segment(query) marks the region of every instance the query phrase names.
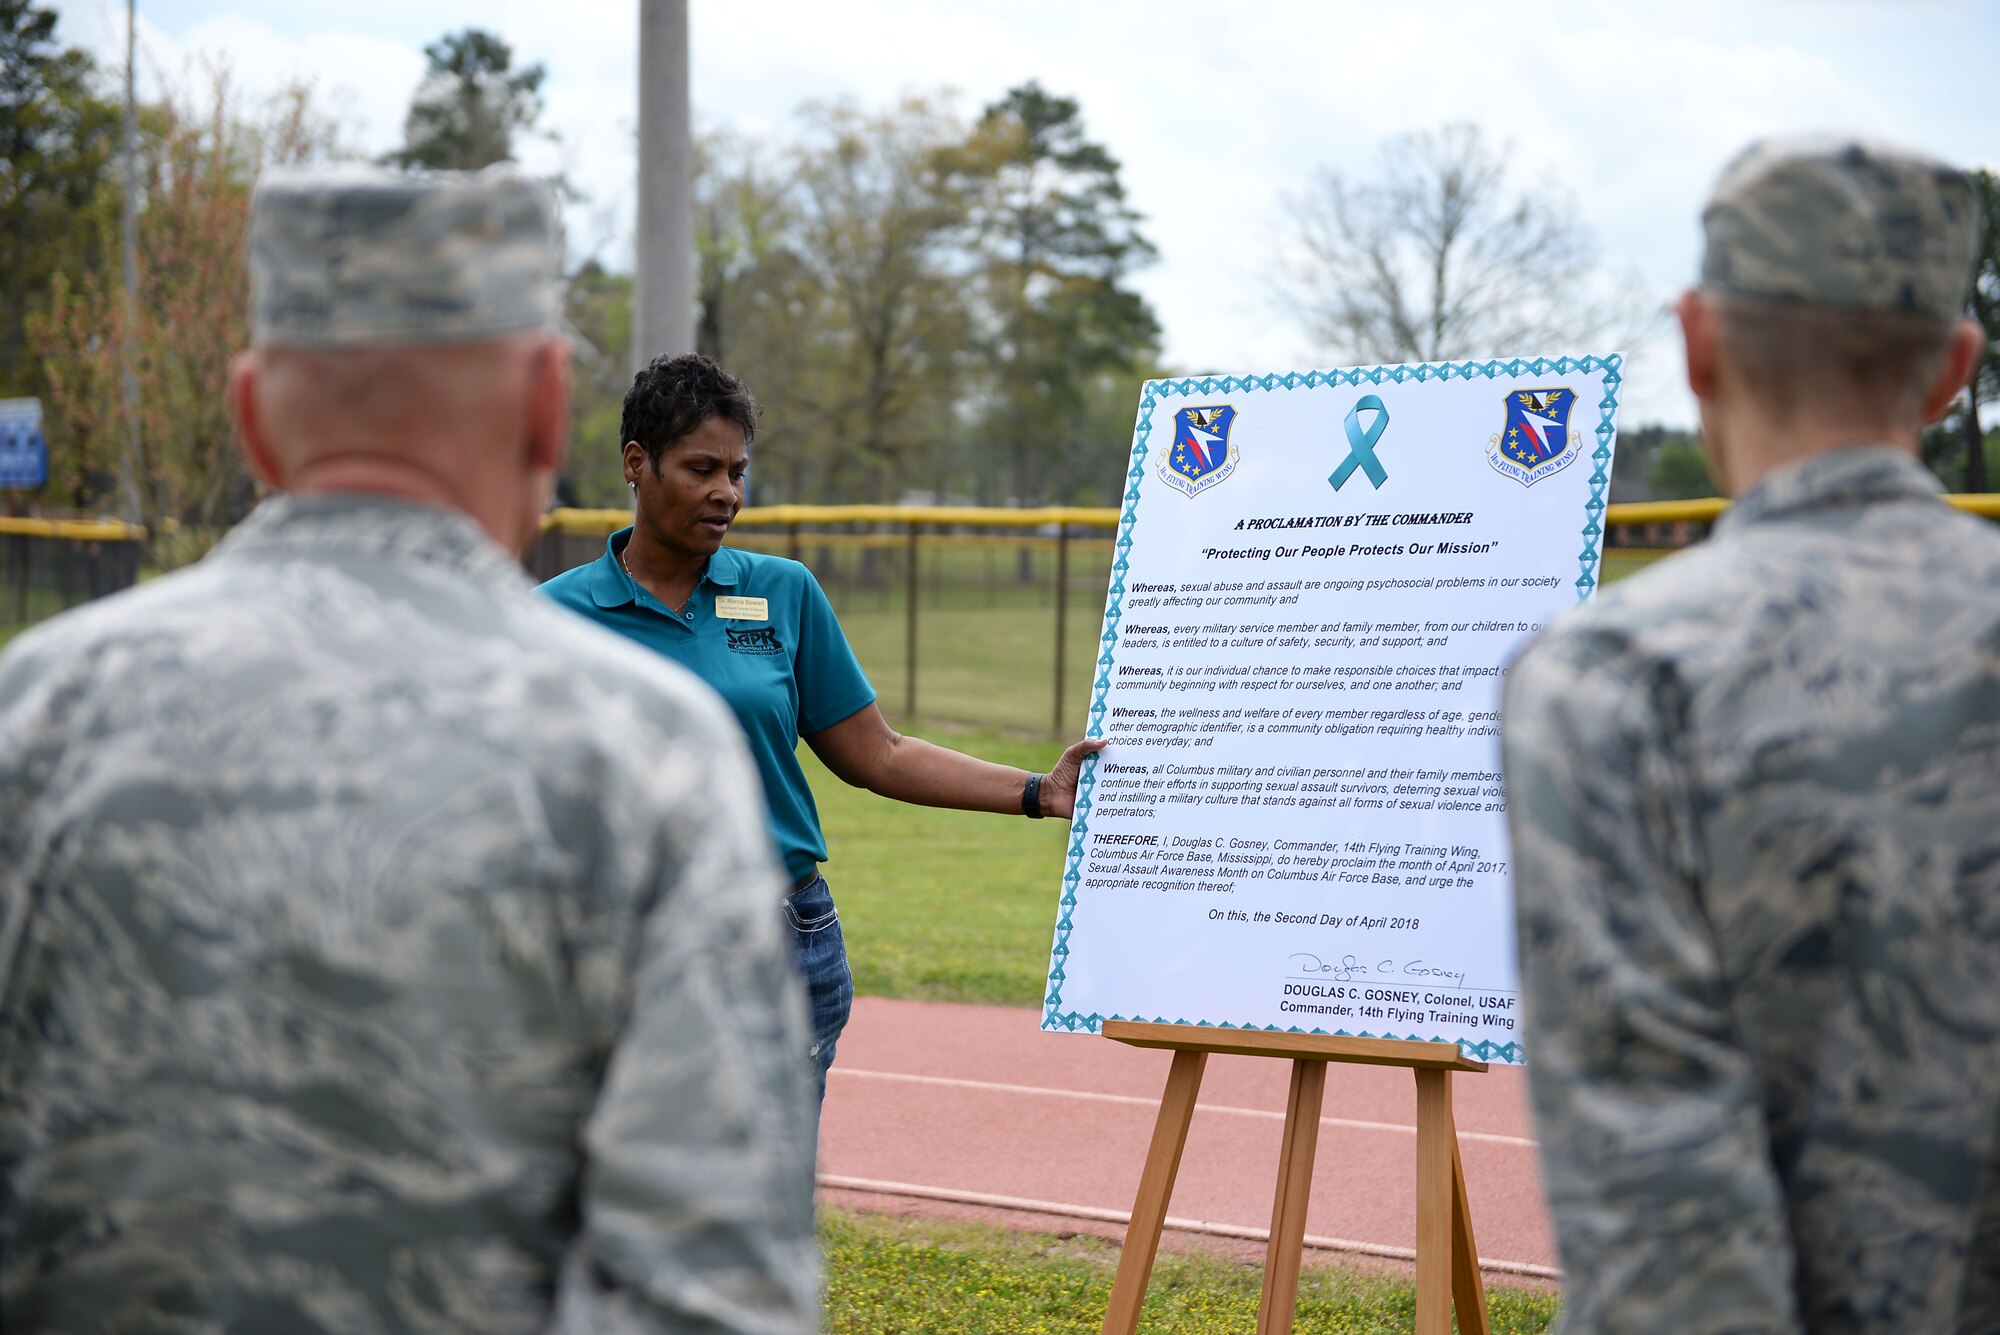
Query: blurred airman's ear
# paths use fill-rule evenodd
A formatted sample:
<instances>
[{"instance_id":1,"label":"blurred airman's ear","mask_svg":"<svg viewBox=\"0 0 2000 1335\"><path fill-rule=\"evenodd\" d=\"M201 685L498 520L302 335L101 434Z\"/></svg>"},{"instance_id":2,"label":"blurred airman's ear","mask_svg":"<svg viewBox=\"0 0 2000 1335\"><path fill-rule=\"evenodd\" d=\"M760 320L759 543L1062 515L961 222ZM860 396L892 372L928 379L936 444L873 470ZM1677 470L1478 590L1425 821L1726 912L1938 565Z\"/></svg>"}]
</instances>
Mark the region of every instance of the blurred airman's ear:
<instances>
[{"instance_id":1,"label":"blurred airman's ear","mask_svg":"<svg viewBox=\"0 0 2000 1335\"><path fill-rule=\"evenodd\" d=\"M1716 311L1713 299L1697 289L1688 289L1678 300L1675 309L1683 334L1688 386L1698 399L1710 398L1715 391L1719 360L1717 342Z\"/></svg>"},{"instance_id":2,"label":"blurred airman's ear","mask_svg":"<svg viewBox=\"0 0 2000 1335\"><path fill-rule=\"evenodd\" d=\"M529 419L529 466L534 469L555 471L560 469L566 457L569 443L571 395L570 348L565 339L550 337L536 347L529 368L530 390L526 407Z\"/></svg>"},{"instance_id":3,"label":"blurred airman's ear","mask_svg":"<svg viewBox=\"0 0 2000 1335\"><path fill-rule=\"evenodd\" d=\"M1922 420L1926 423L1934 422L1944 414L1970 379L1986 349L1985 332L1977 322L1969 318L1962 318L1956 323L1945 360L1932 383L1927 388L1922 404Z\"/></svg>"},{"instance_id":4,"label":"blurred airman's ear","mask_svg":"<svg viewBox=\"0 0 2000 1335\"><path fill-rule=\"evenodd\" d=\"M287 481L286 473L267 434L258 397L263 367L259 354L253 349L237 352L231 360L225 392L226 405L239 443L254 476L268 487L283 491Z\"/></svg>"}]
</instances>

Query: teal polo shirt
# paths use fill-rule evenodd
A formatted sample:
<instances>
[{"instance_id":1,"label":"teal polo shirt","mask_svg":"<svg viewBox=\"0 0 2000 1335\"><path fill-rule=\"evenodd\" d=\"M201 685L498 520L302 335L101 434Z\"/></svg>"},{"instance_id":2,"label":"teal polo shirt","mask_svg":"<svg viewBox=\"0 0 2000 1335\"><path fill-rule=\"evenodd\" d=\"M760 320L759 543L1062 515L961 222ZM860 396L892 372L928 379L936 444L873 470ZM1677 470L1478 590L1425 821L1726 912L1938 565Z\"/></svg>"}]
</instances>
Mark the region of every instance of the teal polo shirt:
<instances>
[{"instance_id":1,"label":"teal polo shirt","mask_svg":"<svg viewBox=\"0 0 2000 1335\"><path fill-rule=\"evenodd\" d=\"M839 723L877 699L841 629L831 605L809 569L793 560L723 547L711 557L703 579L679 616L630 578L619 557L633 529L611 534L603 557L547 581L539 590L561 605L685 666L725 699L745 732L764 784L770 833L793 880L810 875L828 857L816 806L797 757L798 739Z\"/></svg>"}]
</instances>

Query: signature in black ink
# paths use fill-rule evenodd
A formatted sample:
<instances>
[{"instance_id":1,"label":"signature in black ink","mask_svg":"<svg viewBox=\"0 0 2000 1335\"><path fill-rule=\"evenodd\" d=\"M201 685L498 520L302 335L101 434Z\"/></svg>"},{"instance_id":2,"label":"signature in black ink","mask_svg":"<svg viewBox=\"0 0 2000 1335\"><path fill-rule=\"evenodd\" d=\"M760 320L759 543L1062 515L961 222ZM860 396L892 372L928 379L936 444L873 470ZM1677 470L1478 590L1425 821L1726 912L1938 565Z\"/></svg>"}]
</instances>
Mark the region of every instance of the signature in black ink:
<instances>
[{"instance_id":1,"label":"signature in black ink","mask_svg":"<svg viewBox=\"0 0 2000 1335\"><path fill-rule=\"evenodd\" d=\"M1384 959L1372 966L1349 954L1334 962L1328 962L1311 953L1297 952L1289 956L1299 976L1327 977L1336 982L1351 982L1362 977L1388 977L1399 973L1407 977L1435 980L1440 984L1457 988L1464 987L1465 971L1432 965L1418 959L1401 965L1392 959Z\"/></svg>"},{"instance_id":2,"label":"signature in black ink","mask_svg":"<svg viewBox=\"0 0 2000 1335\"><path fill-rule=\"evenodd\" d=\"M1329 963L1310 953L1295 953L1288 957L1299 964L1295 965L1299 974L1312 976L1327 975L1337 982L1350 982L1360 976L1370 974L1370 967L1350 954L1345 956L1338 962Z\"/></svg>"}]
</instances>

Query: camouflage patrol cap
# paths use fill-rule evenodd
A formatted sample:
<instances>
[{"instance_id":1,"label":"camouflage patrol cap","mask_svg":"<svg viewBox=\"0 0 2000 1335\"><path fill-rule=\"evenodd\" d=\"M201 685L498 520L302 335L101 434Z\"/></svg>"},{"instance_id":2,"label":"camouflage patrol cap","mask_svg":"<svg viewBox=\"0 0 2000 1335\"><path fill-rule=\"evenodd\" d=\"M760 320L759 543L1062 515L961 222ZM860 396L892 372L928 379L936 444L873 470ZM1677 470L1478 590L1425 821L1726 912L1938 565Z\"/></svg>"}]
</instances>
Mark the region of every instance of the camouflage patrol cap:
<instances>
[{"instance_id":1,"label":"camouflage patrol cap","mask_svg":"<svg viewBox=\"0 0 2000 1335\"><path fill-rule=\"evenodd\" d=\"M1701 273L1702 286L1740 295L1849 308L1950 318L1962 313L1968 299L1979 226L1977 196L1966 174L1948 165L1895 146L1853 139L1823 137L1762 140L1751 145L1724 169L1703 212L1706 247Z\"/></svg>"},{"instance_id":2,"label":"camouflage patrol cap","mask_svg":"<svg viewBox=\"0 0 2000 1335\"><path fill-rule=\"evenodd\" d=\"M470 173L398 173L370 166L269 170L261 177L250 206L248 261L251 291L251 337L254 345L330 349L477 341L555 327L559 318L561 238L555 200L549 186L505 167Z\"/></svg>"}]
</instances>

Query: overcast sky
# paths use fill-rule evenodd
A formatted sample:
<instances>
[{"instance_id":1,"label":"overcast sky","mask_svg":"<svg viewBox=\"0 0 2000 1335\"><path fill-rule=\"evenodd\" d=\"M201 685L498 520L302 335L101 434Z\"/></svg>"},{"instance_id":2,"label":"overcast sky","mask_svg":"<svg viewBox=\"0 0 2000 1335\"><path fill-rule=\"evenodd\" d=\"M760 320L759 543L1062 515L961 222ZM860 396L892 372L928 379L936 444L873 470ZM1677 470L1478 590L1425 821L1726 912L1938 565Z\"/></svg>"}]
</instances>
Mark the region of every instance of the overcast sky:
<instances>
[{"instance_id":1,"label":"overcast sky","mask_svg":"<svg viewBox=\"0 0 2000 1335\"><path fill-rule=\"evenodd\" d=\"M1678 0L1674 3L1347 3L1343 0L831 0L691 0L693 101L699 127L782 135L800 102L844 97L879 106L904 93L953 89L967 114L1028 78L1080 101L1089 131L1115 154L1161 259L1134 279L1163 319L1167 360L1183 371L1281 370L1325 364L1324 352L1274 305L1272 257L1283 223L1283 201L1320 165L1365 172L1386 136L1465 119L1513 146L1521 182L1562 191L1609 260L1663 307L1696 268L1698 204L1722 162L1749 138L1776 131L1837 129L1900 140L1960 162L2000 163L2000 98L1994 91L2000 0ZM490 28L547 71L545 124L561 142L531 150L530 165L561 166L590 198L571 215L572 240L618 266L630 264L637 0L488 0L476 6L427 0L139 0L142 81L220 58L252 93L306 77L341 119L351 146L373 154L396 145L427 42L469 24ZM1622 424L1692 421L1676 346L1662 333L1633 347ZM64 38L121 64L124 4L103 0L54 0Z\"/></svg>"}]
</instances>

